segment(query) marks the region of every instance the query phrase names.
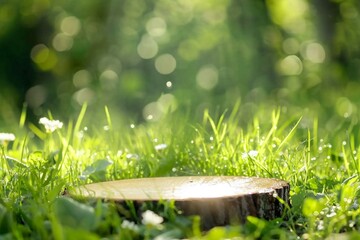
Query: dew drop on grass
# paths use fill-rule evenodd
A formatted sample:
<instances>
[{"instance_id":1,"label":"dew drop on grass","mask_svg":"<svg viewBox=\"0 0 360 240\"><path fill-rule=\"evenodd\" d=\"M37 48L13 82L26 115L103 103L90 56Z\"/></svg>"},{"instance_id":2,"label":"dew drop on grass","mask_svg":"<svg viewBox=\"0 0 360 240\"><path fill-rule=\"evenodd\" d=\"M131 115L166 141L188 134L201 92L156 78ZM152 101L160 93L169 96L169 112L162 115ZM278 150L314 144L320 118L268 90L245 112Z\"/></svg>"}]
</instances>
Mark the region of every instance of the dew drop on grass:
<instances>
[{"instance_id":1,"label":"dew drop on grass","mask_svg":"<svg viewBox=\"0 0 360 240\"><path fill-rule=\"evenodd\" d=\"M134 129L136 127L134 126L136 125L132 124L131 123L130 128Z\"/></svg>"},{"instance_id":2,"label":"dew drop on grass","mask_svg":"<svg viewBox=\"0 0 360 240\"><path fill-rule=\"evenodd\" d=\"M343 141L342 144L343 145L345 146L347 143L346 141Z\"/></svg>"},{"instance_id":3,"label":"dew drop on grass","mask_svg":"<svg viewBox=\"0 0 360 240\"><path fill-rule=\"evenodd\" d=\"M106 125L103 127L104 131L109 131L110 129L111 128L107 125Z\"/></svg>"},{"instance_id":4,"label":"dew drop on grass","mask_svg":"<svg viewBox=\"0 0 360 240\"><path fill-rule=\"evenodd\" d=\"M172 168L172 172L177 172L177 169L176 168Z\"/></svg>"},{"instance_id":5,"label":"dew drop on grass","mask_svg":"<svg viewBox=\"0 0 360 240\"><path fill-rule=\"evenodd\" d=\"M215 140L214 139L212 135L209 139L211 141Z\"/></svg>"}]
</instances>

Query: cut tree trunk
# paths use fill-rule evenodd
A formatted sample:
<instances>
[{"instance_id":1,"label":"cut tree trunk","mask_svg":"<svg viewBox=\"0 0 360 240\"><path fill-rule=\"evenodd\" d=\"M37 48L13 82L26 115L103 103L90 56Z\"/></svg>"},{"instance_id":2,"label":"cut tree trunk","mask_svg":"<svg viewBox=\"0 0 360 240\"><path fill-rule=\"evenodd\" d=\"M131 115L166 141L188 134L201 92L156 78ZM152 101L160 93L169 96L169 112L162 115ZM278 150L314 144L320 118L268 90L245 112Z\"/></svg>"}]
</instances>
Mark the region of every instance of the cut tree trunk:
<instances>
[{"instance_id":1,"label":"cut tree trunk","mask_svg":"<svg viewBox=\"0 0 360 240\"><path fill-rule=\"evenodd\" d=\"M290 187L288 183L279 179L251 177L219 176L188 176L186 177L171 177L149 178L132 179L104 182L90 184L75 188L69 191L70 196L111 200L118 202L133 201L137 203L150 202L156 202L162 200L174 200L176 206L185 215L200 215L203 229L208 229L212 227L217 226L246 222L247 216L254 216L268 220L281 217L285 207L283 203L289 204L289 195Z\"/></svg>"}]
</instances>

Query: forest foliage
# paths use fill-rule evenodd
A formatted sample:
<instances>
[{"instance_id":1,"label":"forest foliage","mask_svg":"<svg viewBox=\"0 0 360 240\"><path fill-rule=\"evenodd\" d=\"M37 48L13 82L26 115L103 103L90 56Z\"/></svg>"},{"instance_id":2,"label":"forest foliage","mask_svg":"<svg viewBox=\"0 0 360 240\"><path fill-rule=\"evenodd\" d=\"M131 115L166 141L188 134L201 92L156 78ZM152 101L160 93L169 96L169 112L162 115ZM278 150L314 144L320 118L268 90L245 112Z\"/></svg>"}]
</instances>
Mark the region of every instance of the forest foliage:
<instances>
[{"instance_id":1,"label":"forest foliage","mask_svg":"<svg viewBox=\"0 0 360 240\"><path fill-rule=\"evenodd\" d=\"M0 103L0 122L9 123L17 120L23 104L27 106L29 115L36 119L45 114L48 109L57 114L69 116L77 112L86 101L90 110L95 111L105 105L119 114L128 116L138 121L158 121L165 113L184 109L200 116L205 108L231 108L239 98L243 104L242 111L251 118L259 103L268 102L275 105L297 109L309 109L325 119L354 117L358 119L360 62L360 27L359 2L354 0L285 0L201 1L185 0L169 1L165 0L153 1L137 0L103 1L97 0L85 1L13 0L0 3Z\"/></svg>"}]
</instances>

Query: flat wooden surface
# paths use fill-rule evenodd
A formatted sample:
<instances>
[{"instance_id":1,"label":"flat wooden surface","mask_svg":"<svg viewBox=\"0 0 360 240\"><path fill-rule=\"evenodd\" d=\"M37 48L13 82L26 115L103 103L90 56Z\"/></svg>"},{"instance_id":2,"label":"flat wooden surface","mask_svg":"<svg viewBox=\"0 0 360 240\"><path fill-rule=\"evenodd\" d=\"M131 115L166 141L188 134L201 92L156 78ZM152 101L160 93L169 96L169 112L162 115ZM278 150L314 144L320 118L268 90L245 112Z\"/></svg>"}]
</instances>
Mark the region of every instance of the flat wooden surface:
<instances>
[{"instance_id":1,"label":"flat wooden surface","mask_svg":"<svg viewBox=\"0 0 360 240\"><path fill-rule=\"evenodd\" d=\"M237 197L247 195L267 193L272 193L276 190L282 189L288 187L288 183L278 179L250 177L222 176L186 176L182 177L170 177L148 178L130 179L89 184L69 190L70 195L88 198L97 198L120 201L125 200L145 201L154 200L177 200L208 199Z\"/></svg>"}]
</instances>

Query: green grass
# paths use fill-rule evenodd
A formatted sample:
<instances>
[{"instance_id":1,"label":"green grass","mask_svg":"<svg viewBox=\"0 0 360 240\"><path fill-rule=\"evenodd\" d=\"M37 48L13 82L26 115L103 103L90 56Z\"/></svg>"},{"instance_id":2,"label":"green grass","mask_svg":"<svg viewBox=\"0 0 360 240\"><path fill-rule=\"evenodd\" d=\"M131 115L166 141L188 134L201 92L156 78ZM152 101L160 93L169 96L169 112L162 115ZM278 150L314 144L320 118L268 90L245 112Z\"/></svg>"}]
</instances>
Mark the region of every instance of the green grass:
<instances>
[{"instance_id":1,"label":"green grass","mask_svg":"<svg viewBox=\"0 0 360 240\"><path fill-rule=\"evenodd\" d=\"M0 228L0 239L154 239L182 239L217 239L226 238L249 239L323 239L330 236L358 237L360 209L358 205L359 173L360 169L359 154L359 132L356 126L356 119L319 120L311 111L295 112L283 108L271 109L267 106L259 107L254 117L242 112L240 103L220 115L206 110L199 120L174 112L157 123L133 123L125 119L112 118L112 109L105 108L103 116L95 118L88 113L85 105L76 119L58 119L65 122L62 128L50 133L36 123L26 123L24 112L17 128L15 142L1 143ZM248 222L241 226L217 227L207 232L200 231L198 217L182 217L171 202L140 205L140 211L144 212L149 209L163 217L164 221L161 225L142 224L142 217L136 213L135 206L130 202L124 207L113 203L90 200L76 200L61 196L65 190L83 184L118 179L163 176L182 176L187 175L226 175L272 177L287 180L291 186L291 203L283 217L270 221L249 217Z\"/></svg>"}]
</instances>

